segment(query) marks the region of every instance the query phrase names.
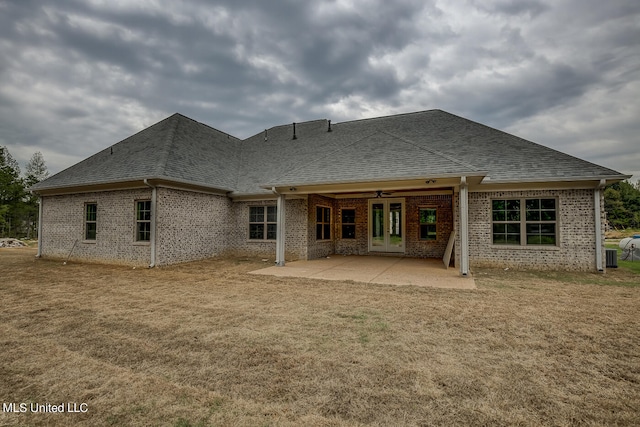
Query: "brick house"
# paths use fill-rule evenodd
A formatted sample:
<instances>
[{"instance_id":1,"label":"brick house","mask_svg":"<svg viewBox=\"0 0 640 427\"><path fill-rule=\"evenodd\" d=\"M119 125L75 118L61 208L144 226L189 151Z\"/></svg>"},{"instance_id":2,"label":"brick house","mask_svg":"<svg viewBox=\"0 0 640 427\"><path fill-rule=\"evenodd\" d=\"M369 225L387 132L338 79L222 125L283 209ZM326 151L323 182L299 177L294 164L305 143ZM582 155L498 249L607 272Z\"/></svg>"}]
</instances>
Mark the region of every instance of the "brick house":
<instances>
[{"instance_id":1,"label":"brick house","mask_svg":"<svg viewBox=\"0 0 640 427\"><path fill-rule=\"evenodd\" d=\"M603 187L628 176L437 109L420 112L339 123L321 120L277 126L241 140L177 113L32 187L41 198L39 257L65 257L73 247L74 259L157 266L227 254L275 257L278 266L291 259L312 259L334 254L389 254L450 259L464 276L475 266L603 271Z\"/></svg>"}]
</instances>

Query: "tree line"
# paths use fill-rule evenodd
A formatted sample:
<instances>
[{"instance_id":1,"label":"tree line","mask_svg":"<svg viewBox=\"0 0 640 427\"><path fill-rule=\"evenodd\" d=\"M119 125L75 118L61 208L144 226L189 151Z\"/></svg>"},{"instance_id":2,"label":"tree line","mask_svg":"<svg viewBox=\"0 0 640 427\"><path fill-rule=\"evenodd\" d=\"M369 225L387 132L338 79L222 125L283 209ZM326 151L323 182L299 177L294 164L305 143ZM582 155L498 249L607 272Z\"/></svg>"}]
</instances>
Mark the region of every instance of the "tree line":
<instances>
[{"instance_id":1,"label":"tree line","mask_svg":"<svg viewBox=\"0 0 640 427\"><path fill-rule=\"evenodd\" d=\"M640 229L640 180L633 184L629 181L624 181L608 186L605 190L604 194L605 204L605 209L609 226L615 229L628 229L626 228Z\"/></svg>"},{"instance_id":2,"label":"tree line","mask_svg":"<svg viewBox=\"0 0 640 427\"><path fill-rule=\"evenodd\" d=\"M38 210L38 197L27 190L32 186L49 176L43 155L39 152L34 153L27 165L23 176L18 163L11 155L6 147L0 145L0 237L14 237L30 239L37 238Z\"/></svg>"}]
</instances>

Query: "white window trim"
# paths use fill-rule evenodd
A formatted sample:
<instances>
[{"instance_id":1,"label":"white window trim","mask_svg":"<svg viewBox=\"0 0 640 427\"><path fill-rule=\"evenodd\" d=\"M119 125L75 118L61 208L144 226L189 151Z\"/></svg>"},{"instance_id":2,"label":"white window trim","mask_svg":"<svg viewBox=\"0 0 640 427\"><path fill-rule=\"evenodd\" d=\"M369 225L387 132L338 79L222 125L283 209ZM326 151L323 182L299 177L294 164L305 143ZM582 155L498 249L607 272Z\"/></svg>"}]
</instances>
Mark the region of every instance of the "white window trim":
<instances>
[{"instance_id":1,"label":"white window trim","mask_svg":"<svg viewBox=\"0 0 640 427\"><path fill-rule=\"evenodd\" d=\"M151 232L150 235L149 240L138 240L138 223L149 223L150 230L152 226L152 221L151 219L154 214L152 210L152 206L151 199L140 199L134 201L134 245L150 245L151 241ZM150 218L149 220L138 220L137 213L138 215L138 203L142 202L149 202L149 206Z\"/></svg>"},{"instance_id":2,"label":"white window trim","mask_svg":"<svg viewBox=\"0 0 640 427\"><path fill-rule=\"evenodd\" d=\"M357 213L357 208L348 206L349 207L341 207L340 210L340 238L341 240L345 240L352 241L357 240L358 236L357 235L357 223L356 219ZM355 229L355 236L352 238L347 238L343 237L343 230L342 226L345 225L353 225ZM343 221L342 212L345 210L353 210L354 212L354 222L352 223L344 223Z\"/></svg>"},{"instance_id":3,"label":"white window trim","mask_svg":"<svg viewBox=\"0 0 640 427\"><path fill-rule=\"evenodd\" d=\"M97 243L97 229L98 217L97 213L98 203L94 201L90 202L84 202L84 209L83 213L84 217L83 228L83 236L82 243L93 244ZM87 221L87 205L96 205L96 217L95 221ZM87 224L92 223L96 224L96 237L93 239L87 239Z\"/></svg>"},{"instance_id":4,"label":"white window trim","mask_svg":"<svg viewBox=\"0 0 640 427\"><path fill-rule=\"evenodd\" d=\"M495 249L515 249L538 250L560 250L560 211L559 196L553 196L519 197L505 197L494 197L490 199L490 207L489 211L490 219L490 231L491 247ZM551 245L538 244L526 244L526 227L527 223L526 218L526 200L533 200L536 199L554 199L555 203L556 221L529 221L529 223L548 224L555 223L555 244ZM513 244L497 244L493 243L493 227L494 223L493 216L493 200L520 200L520 221L511 221L513 223L520 222L520 235L521 237L519 245ZM509 221L494 221L498 223L504 223Z\"/></svg>"},{"instance_id":5,"label":"white window trim","mask_svg":"<svg viewBox=\"0 0 640 427\"><path fill-rule=\"evenodd\" d=\"M277 205L270 204L268 205L250 205L248 210L249 218L246 237L246 241L252 243L276 242L278 239L267 239L268 232L267 231L269 224L276 224L276 236L277 234L277 221L267 221L268 215L268 208L271 207L276 208L276 215L277 213ZM264 224L263 239L251 238L251 224ZM263 222L251 222L251 208L263 208Z\"/></svg>"},{"instance_id":6,"label":"white window trim","mask_svg":"<svg viewBox=\"0 0 640 427\"><path fill-rule=\"evenodd\" d=\"M439 210L437 206L429 205L418 205L418 241L425 243L437 243L439 238L438 227ZM420 226L424 224L420 222L420 210L436 210L436 223L423 223L426 225L436 225L436 239L422 239L420 236L421 231L420 230Z\"/></svg>"},{"instance_id":7,"label":"white window trim","mask_svg":"<svg viewBox=\"0 0 640 427\"><path fill-rule=\"evenodd\" d=\"M315 220L314 223L315 225L314 230L314 234L316 238L315 241L318 242L331 242L333 233L333 224L332 207L325 205L316 205L314 211L314 216ZM319 239L317 237L317 224L329 224L329 238ZM317 208L324 208L329 209L329 223L324 222L317 222Z\"/></svg>"}]
</instances>

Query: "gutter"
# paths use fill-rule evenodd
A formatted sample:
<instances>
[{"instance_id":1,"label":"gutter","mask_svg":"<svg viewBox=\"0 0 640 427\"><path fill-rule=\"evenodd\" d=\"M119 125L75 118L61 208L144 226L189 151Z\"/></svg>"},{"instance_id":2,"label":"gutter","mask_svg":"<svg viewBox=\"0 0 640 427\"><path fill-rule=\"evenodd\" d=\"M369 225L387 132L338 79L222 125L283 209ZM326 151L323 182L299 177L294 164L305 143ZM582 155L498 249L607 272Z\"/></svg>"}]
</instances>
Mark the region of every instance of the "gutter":
<instances>
[{"instance_id":1,"label":"gutter","mask_svg":"<svg viewBox=\"0 0 640 427\"><path fill-rule=\"evenodd\" d=\"M220 186L213 186L207 183L191 181L177 178L157 176L153 176L145 178L136 177L103 181L98 181L68 184L62 185L46 185L40 186L41 183L46 183L46 180L34 185L30 190L40 194L53 195L73 193L102 191L106 189L121 188L140 188L140 181L146 181L150 180L157 181L168 182L217 191L224 193L228 193L233 191L233 189ZM145 185L152 187L150 184Z\"/></svg>"},{"instance_id":2,"label":"gutter","mask_svg":"<svg viewBox=\"0 0 640 427\"><path fill-rule=\"evenodd\" d=\"M568 182L591 181L599 181L603 179L606 181L620 181L631 178L633 175L625 175L619 174L621 175L591 176L561 177L537 178L511 179L507 180L503 179L489 179L485 178L480 184L511 184L534 183L557 182Z\"/></svg>"},{"instance_id":3,"label":"gutter","mask_svg":"<svg viewBox=\"0 0 640 427\"><path fill-rule=\"evenodd\" d=\"M149 184L148 180L146 177L143 182L144 184L152 189L151 204L150 243L151 252L150 257L150 261L149 268L154 268L156 265L156 224L157 196L157 187L153 185Z\"/></svg>"}]
</instances>

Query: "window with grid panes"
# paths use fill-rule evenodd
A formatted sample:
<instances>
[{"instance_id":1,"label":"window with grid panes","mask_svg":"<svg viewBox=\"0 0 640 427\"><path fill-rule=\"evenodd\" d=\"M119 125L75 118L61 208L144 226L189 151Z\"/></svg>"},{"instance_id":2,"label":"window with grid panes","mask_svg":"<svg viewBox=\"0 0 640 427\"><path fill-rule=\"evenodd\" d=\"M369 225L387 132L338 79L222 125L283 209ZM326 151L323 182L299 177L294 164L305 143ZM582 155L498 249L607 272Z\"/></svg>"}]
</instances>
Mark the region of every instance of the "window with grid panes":
<instances>
[{"instance_id":1,"label":"window with grid panes","mask_svg":"<svg viewBox=\"0 0 640 427\"><path fill-rule=\"evenodd\" d=\"M96 240L97 236L97 203L86 203L85 206L85 240Z\"/></svg>"},{"instance_id":2,"label":"window with grid panes","mask_svg":"<svg viewBox=\"0 0 640 427\"><path fill-rule=\"evenodd\" d=\"M277 236L277 206L251 206L249 212L249 239L254 240L276 240Z\"/></svg>"},{"instance_id":3,"label":"window with grid panes","mask_svg":"<svg viewBox=\"0 0 640 427\"><path fill-rule=\"evenodd\" d=\"M356 239L356 232L355 217L356 213L355 209L341 209L341 225L342 239Z\"/></svg>"},{"instance_id":4,"label":"window with grid panes","mask_svg":"<svg viewBox=\"0 0 640 427\"><path fill-rule=\"evenodd\" d=\"M151 229L151 201L147 200L148 201L136 201L136 241L143 242L150 241Z\"/></svg>"},{"instance_id":5,"label":"window with grid panes","mask_svg":"<svg viewBox=\"0 0 640 427\"><path fill-rule=\"evenodd\" d=\"M331 239L331 224L330 226L331 211L329 207L318 206L316 209L316 240L327 240Z\"/></svg>"},{"instance_id":6,"label":"window with grid panes","mask_svg":"<svg viewBox=\"0 0 640 427\"><path fill-rule=\"evenodd\" d=\"M555 198L534 198L524 199L502 199L492 200L492 239L494 244L529 245L555 245L557 241L557 215Z\"/></svg>"},{"instance_id":7,"label":"window with grid panes","mask_svg":"<svg viewBox=\"0 0 640 427\"><path fill-rule=\"evenodd\" d=\"M437 210L433 208L419 208L419 225L420 240L437 240Z\"/></svg>"}]
</instances>

